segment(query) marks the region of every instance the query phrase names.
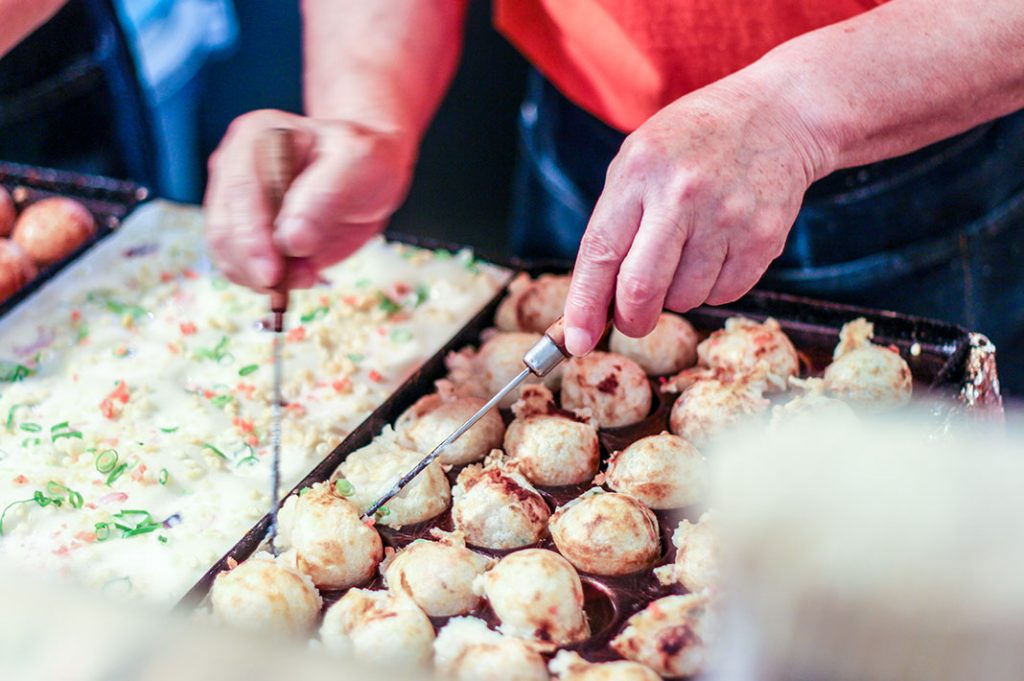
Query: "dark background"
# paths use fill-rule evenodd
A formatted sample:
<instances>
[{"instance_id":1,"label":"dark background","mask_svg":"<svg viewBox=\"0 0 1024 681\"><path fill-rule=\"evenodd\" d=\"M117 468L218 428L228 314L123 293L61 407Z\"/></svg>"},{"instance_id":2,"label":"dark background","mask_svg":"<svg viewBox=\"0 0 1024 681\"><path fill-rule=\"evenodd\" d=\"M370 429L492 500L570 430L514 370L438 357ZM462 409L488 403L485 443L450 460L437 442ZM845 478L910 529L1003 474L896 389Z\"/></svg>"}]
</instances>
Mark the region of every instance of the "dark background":
<instances>
[{"instance_id":1,"label":"dark background","mask_svg":"<svg viewBox=\"0 0 1024 681\"><path fill-rule=\"evenodd\" d=\"M424 141L418 168L408 199L392 220L391 229L474 245L491 254L507 251L507 216L510 199L511 178L516 152L516 120L525 82L526 62L491 26L490 2L471 2L463 57L454 83ZM201 114L201 136L205 156L214 149L233 117L253 109L270 107L301 111L301 67L300 22L296 2L261 1L236 3L240 27L238 48L230 57L210 64Z\"/></svg>"}]
</instances>

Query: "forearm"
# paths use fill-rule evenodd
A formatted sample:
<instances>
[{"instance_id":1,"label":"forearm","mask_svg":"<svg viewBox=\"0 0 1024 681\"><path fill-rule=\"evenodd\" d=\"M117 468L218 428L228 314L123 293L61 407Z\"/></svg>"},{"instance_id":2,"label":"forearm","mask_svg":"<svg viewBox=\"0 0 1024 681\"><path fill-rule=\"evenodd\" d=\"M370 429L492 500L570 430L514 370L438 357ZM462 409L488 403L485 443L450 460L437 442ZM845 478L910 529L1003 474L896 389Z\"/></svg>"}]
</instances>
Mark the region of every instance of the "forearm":
<instances>
[{"instance_id":1,"label":"forearm","mask_svg":"<svg viewBox=\"0 0 1024 681\"><path fill-rule=\"evenodd\" d=\"M434 114L454 74L461 49L466 0L391 0L382 3L363 0L303 0L305 56L305 112L312 117L346 120L380 131L408 136L417 142Z\"/></svg>"},{"instance_id":2,"label":"forearm","mask_svg":"<svg viewBox=\"0 0 1024 681\"><path fill-rule=\"evenodd\" d=\"M813 140L816 176L820 177L836 169L860 165L904 154L1024 107L1024 4L1017 0L944 0L896 0L852 19L809 33L783 44L737 76L765 82L779 94Z\"/></svg>"},{"instance_id":3,"label":"forearm","mask_svg":"<svg viewBox=\"0 0 1024 681\"><path fill-rule=\"evenodd\" d=\"M0 0L0 58L28 35L52 16L64 5L66 0L34 0L26 2L25 0Z\"/></svg>"}]
</instances>

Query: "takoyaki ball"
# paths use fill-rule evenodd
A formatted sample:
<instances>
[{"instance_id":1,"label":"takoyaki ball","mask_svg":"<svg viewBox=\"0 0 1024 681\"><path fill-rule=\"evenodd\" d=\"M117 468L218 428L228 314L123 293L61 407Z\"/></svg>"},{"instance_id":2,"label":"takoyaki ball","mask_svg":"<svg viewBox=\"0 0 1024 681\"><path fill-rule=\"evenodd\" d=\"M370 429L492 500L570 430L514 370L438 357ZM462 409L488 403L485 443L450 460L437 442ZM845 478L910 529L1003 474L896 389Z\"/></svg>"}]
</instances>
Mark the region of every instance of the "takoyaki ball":
<instances>
[{"instance_id":1,"label":"takoyaki ball","mask_svg":"<svg viewBox=\"0 0 1024 681\"><path fill-rule=\"evenodd\" d=\"M522 398L512 407L516 417L505 431L504 448L509 462L532 483L543 486L565 486L589 481L597 474L600 458L600 449L597 429L586 420L558 408L546 387L539 385L524 388Z\"/></svg>"},{"instance_id":2,"label":"takoyaki ball","mask_svg":"<svg viewBox=\"0 0 1024 681\"><path fill-rule=\"evenodd\" d=\"M670 415L670 430L699 447L703 446L730 426L746 418L763 414L769 407L771 402L763 396L768 386L763 369L753 373L740 376L724 373L710 373L687 386L673 405Z\"/></svg>"},{"instance_id":3,"label":"takoyaki ball","mask_svg":"<svg viewBox=\"0 0 1024 681\"><path fill-rule=\"evenodd\" d=\"M473 580L493 564L494 560L474 552L452 539L445 541L430 541L421 539L413 542L398 552L383 569L386 586L393 592L403 594L411 598L431 617L443 617L464 614L478 606L481 597L473 591Z\"/></svg>"},{"instance_id":4,"label":"takoyaki ball","mask_svg":"<svg viewBox=\"0 0 1024 681\"><path fill-rule=\"evenodd\" d=\"M307 633L314 628L322 605L321 597L309 577L267 553L258 553L232 569L219 573L215 579L209 596L214 618L236 628L253 631L279 632L297 636Z\"/></svg>"},{"instance_id":5,"label":"takoyaki ball","mask_svg":"<svg viewBox=\"0 0 1024 681\"><path fill-rule=\"evenodd\" d=\"M523 358L526 353L542 336L538 333L513 332L509 333L496 333L487 338L478 350L466 348L458 352L450 353L446 359L450 380L457 386L462 387L479 397L489 399L525 369ZM561 365L542 379L531 374L523 383L527 384L542 382L555 392L559 388L563 371ZM504 408L510 407L520 395L520 387L505 397L498 406Z\"/></svg>"},{"instance_id":6,"label":"takoyaki ball","mask_svg":"<svg viewBox=\"0 0 1024 681\"><path fill-rule=\"evenodd\" d=\"M654 514L638 500L628 495L608 492L595 488L557 509L551 518L549 525L553 540L560 553L579 570L600 575L619 575L633 573L648 567L656 560L660 552L659 527Z\"/></svg>"},{"instance_id":7,"label":"takoyaki ball","mask_svg":"<svg viewBox=\"0 0 1024 681\"><path fill-rule=\"evenodd\" d=\"M32 260L24 250L14 242L0 237L0 302L5 301L20 290L37 275L37 269Z\"/></svg>"},{"instance_id":8,"label":"takoyaki ball","mask_svg":"<svg viewBox=\"0 0 1024 681\"><path fill-rule=\"evenodd\" d=\"M562 315L569 287L570 275L558 275L544 274L533 280L526 273L521 273L510 283L508 296L503 300L496 311L495 324L500 331L511 332L521 331L543 333Z\"/></svg>"},{"instance_id":9,"label":"takoyaki ball","mask_svg":"<svg viewBox=\"0 0 1024 681\"><path fill-rule=\"evenodd\" d=\"M320 629L320 638L328 651L377 663L385 661L397 666L414 667L425 667L430 664L435 633L428 616L410 598L385 591L375 591L354 588L349 590L341 599L327 610Z\"/></svg>"},{"instance_id":10,"label":"takoyaki ball","mask_svg":"<svg viewBox=\"0 0 1024 681\"><path fill-rule=\"evenodd\" d=\"M314 485L303 494L290 496L280 510L278 544L281 548L294 550L297 569L310 577L319 589L342 589L368 582L383 557L383 546L377 531L363 522L358 509L338 492L334 484L325 482Z\"/></svg>"},{"instance_id":11,"label":"takoyaki ball","mask_svg":"<svg viewBox=\"0 0 1024 681\"><path fill-rule=\"evenodd\" d=\"M23 210L15 225L12 237L38 265L46 265L64 258L94 235L97 228L92 214L81 204L69 198L51 197L32 204Z\"/></svg>"},{"instance_id":12,"label":"takoyaki ball","mask_svg":"<svg viewBox=\"0 0 1024 681\"><path fill-rule=\"evenodd\" d=\"M412 448L427 454L485 405L486 400L472 395L462 395L447 381L438 381L438 392L422 397L397 420L395 428L400 438ZM494 449L501 447L506 428L498 410L491 410L457 440L442 451L438 460L443 465L461 465L482 460Z\"/></svg>"},{"instance_id":13,"label":"takoyaki ball","mask_svg":"<svg viewBox=\"0 0 1024 681\"><path fill-rule=\"evenodd\" d=\"M599 428L608 428L628 425L638 422L647 416L650 410L652 397L650 385L643 369L631 359L613 353L593 352L583 357L574 357L567 362L563 378L561 395L562 407L571 410L589 410Z\"/></svg>"},{"instance_id":14,"label":"takoyaki ball","mask_svg":"<svg viewBox=\"0 0 1024 681\"><path fill-rule=\"evenodd\" d=\"M576 571L567 560L553 551L542 549L528 549L512 553L501 559L495 567L477 578L474 587L487 598L492 610L499 619L501 631L506 634L549 644L553 647L571 644L589 636L590 628L583 608L584 600L582 584Z\"/></svg>"},{"instance_id":15,"label":"takoyaki ball","mask_svg":"<svg viewBox=\"0 0 1024 681\"><path fill-rule=\"evenodd\" d=\"M435 670L439 677L453 681L548 681L549 677L545 663L535 644L521 639L503 635L487 627L486 623L476 617L458 617L450 620L439 632L434 644L434 658Z\"/></svg>"},{"instance_id":16,"label":"takoyaki ball","mask_svg":"<svg viewBox=\"0 0 1024 681\"><path fill-rule=\"evenodd\" d=\"M676 583L680 584L690 591L695 592L718 586L720 574L719 567L719 540L714 511L705 511L695 525L684 519L673 533L672 541L677 550L674 563L655 569L655 575L665 585Z\"/></svg>"},{"instance_id":17,"label":"takoyaki ball","mask_svg":"<svg viewBox=\"0 0 1024 681\"><path fill-rule=\"evenodd\" d=\"M787 402L773 407L770 427L774 432L781 428L791 428L795 430L821 429L826 424L848 427L858 424L858 420L852 408L842 400L827 396L824 380L817 378L799 379L792 378L789 385L802 391Z\"/></svg>"},{"instance_id":18,"label":"takoyaki ball","mask_svg":"<svg viewBox=\"0 0 1024 681\"><path fill-rule=\"evenodd\" d=\"M622 450L614 453L609 460L603 480L612 490L630 495L638 499L650 508L658 510L678 508L698 503L704 498L708 484L708 468L706 460L698 449L686 439L674 434L665 432L641 438Z\"/></svg>"},{"instance_id":19,"label":"takoyaki ball","mask_svg":"<svg viewBox=\"0 0 1024 681\"><path fill-rule=\"evenodd\" d=\"M787 378L798 375L799 360L794 346L775 319L768 318L762 324L744 317L733 317L726 320L724 329L716 330L696 348L701 365L736 374L752 372L761 361L768 365L768 388L771 393L785 391Z\"/></svg>"},{"instance_id":20,"label":"takoyaki ball","mask_svg":"<svg viewBox=\"0 0 1024 681\"><path fill-rule=\"evenodd\" d=\"M664 375L673 374L696 363L697 355L698 336L691 324L681 316L664 311L659 317L655 328L651 333L640 339L630 338L614 328L610 337L610 350L635 361L648 375Z\"/></svg>"},{"instance_id":21,"label":"takoyaki ball","mask_svg":"<svg viewBox=\"0 0 1024 681\"><path fill-rule=\"evenodd\" d=\"M586 660L577 653L562 649L549 664L550 671L557 676L558 681L660 681L661 677L649 668L639 663L623 660L599 663L593 663Z\"/></svg>"},{"instance_id":22,"label":"takoyaki ball","mask_svg":"<svg viewBox=\"0 0 1024 681\"><path fill-rule=\"evenodd\" d=\"M830 394L866 408L883 408L903 405L910 401L912 394L912 375L908 364L899 354L897 349L884 347L870 342L874 332L873 324L861 318L844 325L840 333L840 342L835 350L833 362L826 368L824 378L826 387Z\"/></svg>"},{"instance_id":23,"label":"takoyaki ball","mask_svg":"<svg viewBox=\"0 0 1024 681\"><path fill-rule=\"evenodd\" d=\"M8 237L11 233L17 218L15 202L6 188L0 185L0 237Z\"/></svg>"},{"instance_id":24,"label":"takoyaki ball","mask_svg":"<svg viewBox=\"0 0 1024 681\"><path fill-rule=\"evenodd\" d=\"M512 549L535 543L545 535L550 511L543 498L523 475L511 467L492 462L485 466L473 465L462 470L457 479L453 494L452 518L456 530L461 531L469 544L488 549Z\"/></svg>"},{"instance_id":25,"label":"takoyaki ball","mask_svg":"<svg viewBox=\"0 0 1024 681\"><path fill-rule=\"evenodd\" d=\"M368 445L350 454L334 472L332 482L343 477L348 483L349 500L363 513L401 477L423 458L422 453L399 446L392 430L388 427ZM397 495L386 504L384 513L378 513L378 522L395 528L428 520L437 516L448 508L451 498L449 482L439 462L435 461L428 466Z\"/></svg>"},{"instance_id":26,"label":"takoyaki ball","mask_svg":"<svg viewBox=\"0 0 1024 681\"><path fill-rule=\"evenodd\" d=\"M667 596L652 602L643 610L629 618L624 629L610 644L613 649L625 658L645 665L664 676L693 676L705 669L709 656L708 644L713 632L714 620L708 604L709 594L703 593Z\"/></svg>"}]
</instances>

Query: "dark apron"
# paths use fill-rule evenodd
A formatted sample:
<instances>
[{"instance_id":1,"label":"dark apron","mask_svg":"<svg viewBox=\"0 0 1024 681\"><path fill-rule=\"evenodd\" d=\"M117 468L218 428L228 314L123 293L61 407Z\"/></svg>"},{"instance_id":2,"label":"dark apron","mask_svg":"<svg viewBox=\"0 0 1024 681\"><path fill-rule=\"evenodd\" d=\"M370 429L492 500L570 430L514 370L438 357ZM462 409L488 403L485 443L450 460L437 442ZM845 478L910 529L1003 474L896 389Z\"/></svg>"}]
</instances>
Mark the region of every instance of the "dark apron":
<instances>
[{"instance_id":1,"label":"dark apron","mask_svg":"<svg viewBox=\"0 0 1024 681\"><path fill-rule=\"evenodd\" d=\"M1024 112L1019 112L903 157L834 173L811 186L782 255L773 263L760 285L770 289L916 314L950 321L987 334L997 345L1004 390L1024 394L1024 123ZM603 186L605 171L625 137L568 101L536 72L532 72L520 118L520 159L517 170L512 222L514 248L522 256L574 258L588 218Z\"/></svg>"}]
</instances>

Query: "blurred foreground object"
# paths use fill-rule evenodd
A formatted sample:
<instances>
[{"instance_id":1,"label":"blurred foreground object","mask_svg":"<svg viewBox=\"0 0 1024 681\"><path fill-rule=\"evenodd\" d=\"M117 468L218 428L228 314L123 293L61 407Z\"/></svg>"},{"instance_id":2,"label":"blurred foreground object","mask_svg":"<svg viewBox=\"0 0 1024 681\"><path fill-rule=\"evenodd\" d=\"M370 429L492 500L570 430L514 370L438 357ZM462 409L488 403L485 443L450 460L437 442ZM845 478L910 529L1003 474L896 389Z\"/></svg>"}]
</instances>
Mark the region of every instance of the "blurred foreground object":
<instances>
[{"instance_id":1,"label":"blurred foreground object","mask_svg":"<svg viewBox=\"0 0 1024 681\"><path fill-rule=\"evenodd\" d=\"M726 443L715 460L716 497L723 522L723 539L730 552L732 610L719 669L721 679L922 680L934 681L1019 679L1024 665L1024 536L1024 466L1019 439L980 429L931 438L925 414L918 423L909 414L897 421L841 427L826 418L816 428L784 429L770 439L758 434Z\"/></svg>"}]
</instances>

